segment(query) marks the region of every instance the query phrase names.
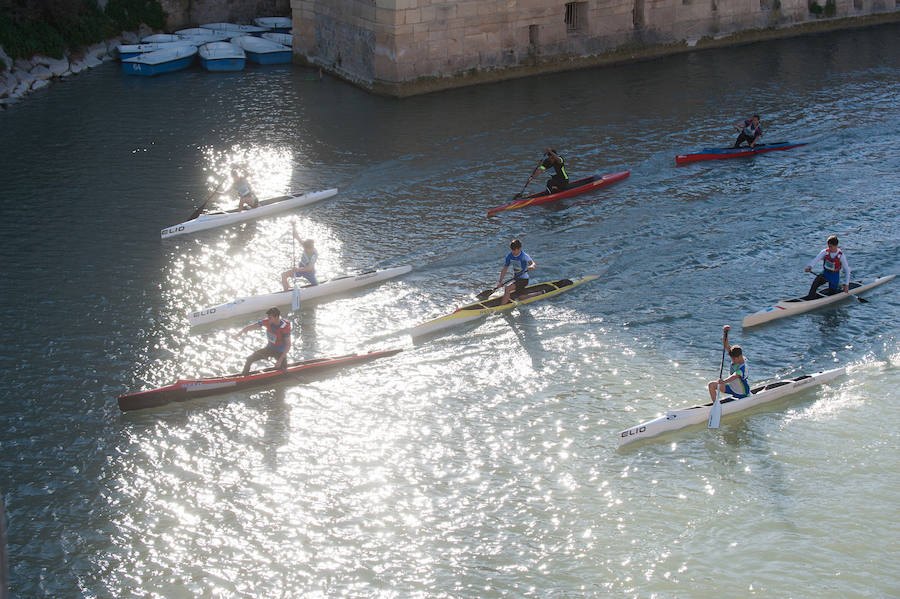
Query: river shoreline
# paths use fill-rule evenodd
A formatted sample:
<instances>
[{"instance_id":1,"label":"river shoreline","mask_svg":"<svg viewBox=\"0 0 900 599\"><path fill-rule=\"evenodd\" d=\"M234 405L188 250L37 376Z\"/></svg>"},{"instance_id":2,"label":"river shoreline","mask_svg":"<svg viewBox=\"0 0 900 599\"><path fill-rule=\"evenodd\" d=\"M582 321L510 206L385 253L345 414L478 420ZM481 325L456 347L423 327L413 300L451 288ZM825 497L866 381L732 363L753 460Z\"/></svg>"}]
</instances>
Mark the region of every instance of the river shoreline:
<instances>
[{"instance_id":1,"label":"river shoreline","mask_svg":"<svg viewBox=\"0 0 900 599\"><path fill-rule=\"evenodd\" d=\"M14 60L7 55L0 45L0 61L6 69L0 73L0 108L6 109L9 105L17 103L30 94L49 86L54 81L58 81L116 59L118 55L117 50L118 45L138 43L142 37L154 33L150 28L142 26L137 32L122 32L119 36L73 51L67 50L61 59L57 59L41 55L36 55L27 60L19 58Z\"/></svg>"}]
</instances>

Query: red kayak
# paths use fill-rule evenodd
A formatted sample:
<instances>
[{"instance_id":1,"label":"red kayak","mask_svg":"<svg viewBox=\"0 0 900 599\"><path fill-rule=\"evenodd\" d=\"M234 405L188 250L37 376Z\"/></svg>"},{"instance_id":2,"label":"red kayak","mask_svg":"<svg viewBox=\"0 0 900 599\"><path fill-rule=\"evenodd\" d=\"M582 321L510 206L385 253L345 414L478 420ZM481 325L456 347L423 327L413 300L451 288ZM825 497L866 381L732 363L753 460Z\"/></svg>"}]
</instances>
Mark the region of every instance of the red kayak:
<instances>
[{"instance_id":1,"label":"red kayak","mask_svg":"<svg viewBox=\"0 0 900 599\"><path fill-rule=\"evenodd\" d=\"M319 374L328 370L362 363L397 354L402 349L391 349L359 355L355 354L290 363L286 370L271 368L253 371L246 376L236 374L200 379L181 379L169 386L118 396L118 404L122 412L161 406L171 403L256 387L272 386L278 383L293 380L303 381L306 377Z\"/></svg>"},{"instance_id":2,"label":"red kayak","mask_svg":"<svg viewBox=\"0 0 900 599\"><path fill-rule=\"evenodd\" d=\"M776 142L768 144L759 144L752 148L748 147L734 148L707 148L695 153L676 155L676 164L680 165L699 161L724 159L749 156L772 151L793 149L800 146L807 145L807 143Z\"/></svg>"},{"instance_id":3,"label":"red kayak","mask_svg":"<svg viewBox=\"0 0 900 599\"><path fill-rule=\"evenodd\" d=\"M487 213L488 217L498 212L521 208L527 206L542 204L559 200L581 194L610 184L625 179L630 175L630 170L616 173L599 176L595 175L572 182L566 190L555 193L545 191L517 199L506 205L490 209Z\"/></svg>"}]
</instances>

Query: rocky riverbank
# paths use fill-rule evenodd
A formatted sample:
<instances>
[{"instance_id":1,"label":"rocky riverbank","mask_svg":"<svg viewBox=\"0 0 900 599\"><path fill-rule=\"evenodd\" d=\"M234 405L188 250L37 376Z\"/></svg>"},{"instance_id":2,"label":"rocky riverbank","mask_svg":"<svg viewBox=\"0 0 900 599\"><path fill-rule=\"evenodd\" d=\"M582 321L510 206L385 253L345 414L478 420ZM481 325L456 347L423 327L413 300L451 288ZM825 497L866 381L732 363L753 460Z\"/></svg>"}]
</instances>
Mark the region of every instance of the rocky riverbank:
<instances>
[{"instance_id":1,"label":"rocky riverbank","mask_svg":"<svg viewBox=\"0 0 900 599\"><path fill-rule=\"evenodd\" d=\"M0 47L0 107L5 109L9 105L20 101L29 94L49 86L53 82L82 72L118 58L118 44L136 44L143 37L154 32L148 28L142 28L136 32L122 32L119 36L76 51L67 51L61 59L38 55L34 56L27 60L21 59L12 60Z\"/></svg>"}]
</instances>

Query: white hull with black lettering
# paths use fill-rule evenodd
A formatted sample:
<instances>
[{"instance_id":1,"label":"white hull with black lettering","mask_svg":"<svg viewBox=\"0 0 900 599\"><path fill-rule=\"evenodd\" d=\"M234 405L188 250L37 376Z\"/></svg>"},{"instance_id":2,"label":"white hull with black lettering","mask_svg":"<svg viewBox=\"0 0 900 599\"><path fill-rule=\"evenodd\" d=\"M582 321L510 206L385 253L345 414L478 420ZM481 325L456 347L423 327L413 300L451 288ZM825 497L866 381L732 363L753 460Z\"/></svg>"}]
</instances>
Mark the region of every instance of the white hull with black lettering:
<instances>
[{"instance_id":1,"label":"white hull with black lettering","mask_svg":"<svg viewBox=\"0 0 900 599\"><path fill-rule=\"evenodd\" d=\"M162 239L242 222L255 219L317 202L331 197L337 194L337 189L326 190L288 195L261 201L257 208L242 210L237 209L221 212L204 213L194 219L162 229L161 234Z\"/></svg>"},{"instance_id":2,"label":"white hull with black lettering","mask_svg":"<svg viewBox=\"0 0 900 599\"><path fill-rule=\"evenodd\" d=\"M293 298L293 288L292 290L236 299L216 306L193 311L189 315L190 326L198 326L251 313L263 313L272 306L282 307L291 306ZM407 265L382 270L372 271L322 282L318 285L299 287L298 292L301 303L375 284L410 272L412 267Z\"/></svg>"},{"instance_id":3,"label":"white hull with black lettering","mask_svg":"<svg viewBox=\"0 0 900 599\"><path fill-rule=\"evenodd\" d=\"M835 369L769 383L752 389L749 396L742 398L730 396L720 400L723 417L823 384L845 373L845 367ZM617 434L619 447L638 441L655 437L691 426L707 423L712 402L683 409L669 411L664 415L639 425L621 431Z\"/></svg>"}]
</instances>

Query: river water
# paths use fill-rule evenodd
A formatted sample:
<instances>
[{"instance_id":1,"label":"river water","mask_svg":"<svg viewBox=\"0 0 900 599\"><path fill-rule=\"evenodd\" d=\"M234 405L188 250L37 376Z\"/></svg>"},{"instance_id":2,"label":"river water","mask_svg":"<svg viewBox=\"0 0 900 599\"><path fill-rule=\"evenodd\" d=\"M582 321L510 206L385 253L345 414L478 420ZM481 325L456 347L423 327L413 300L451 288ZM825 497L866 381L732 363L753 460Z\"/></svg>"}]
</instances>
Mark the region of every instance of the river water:
<instances>
[{"instance_id":1,"label":"river water","mask_svg":"<svg viewBox=\"0 0 900 599\"><path fill-rule=\"evenodd\" d=\"M900 295L895 281L857 302L742 331L742 316L805 291L811 279L802 269L834 232L861 279L897 272L900 253L900 27L893 25L689 54L641 63L506 82L397 101L370 96L342 82L296 67L254 68L228 76L192 70L151 80L123 77L114 63L57 83L0 113L2 172L2 434L0 478L8 520L11 590L13 597L709 597L896 597L898 582ZM295 360L400 346L398 356L275 390L233 394L123 415L115 403L120 393L167 384L178 377L232 373L263 340L261 331L231 338L249 319L200 331L189 329L188 310L275 289L292 256L291 224L318 243L321 278L410 263L414 272L373 288L307 306L293 316ZM753 382L845 365L850 373L825 386L724 420L718 432L701 427L618 451L616 431L705 398L705 382L718 374L723 324L746 350ZM600 273L601 279L554 298L413 344L403 330L455 308L496 283L508 242L518 235L537 264L538 281ZM159 229L183 221L236 163L244 163L259 196L338 187L335 198L269 219L160 242ZM631 178L577 200L485 217L519 190L547 144L566 155L572 177L631 169ZM801 140L810 146L745 159L675 167L674 154L732 143L732 122L761 113L767 141Z\"/></svg>"}]
</instances>

